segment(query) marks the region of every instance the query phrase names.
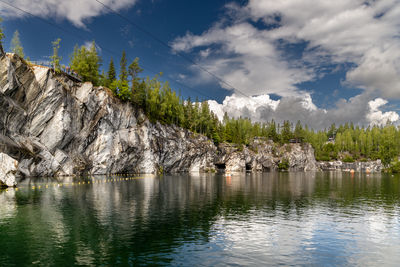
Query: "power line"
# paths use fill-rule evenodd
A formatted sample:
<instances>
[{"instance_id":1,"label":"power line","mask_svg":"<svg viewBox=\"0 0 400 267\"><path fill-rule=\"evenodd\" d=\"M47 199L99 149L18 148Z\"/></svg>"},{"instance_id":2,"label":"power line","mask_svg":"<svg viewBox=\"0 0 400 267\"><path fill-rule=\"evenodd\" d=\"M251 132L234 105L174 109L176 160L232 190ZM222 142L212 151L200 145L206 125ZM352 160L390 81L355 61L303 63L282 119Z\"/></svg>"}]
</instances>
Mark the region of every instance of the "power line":
<instances>
[{"instance_id":1,"label":"power line","mask_svg":"<svg viewBox=\"0 0 400 267\"><path fill-rule=\"evenodd\" d=\"M87 38L75 33L56 24L46 20L28 11L22 9L3 0L0 0L0 2L1 2L13 8L29 15L38 19L43 22L60 30L67 33L73 37L77 37L82 40L86 42ZM170 77L169 77L173 82L180 85L201 95L207 98L213 98L207 95L206 95L198 90L195 89L176 80ZM112 50L98 44L95 45L97 45L103 50L111 55L118 57L120 56L119 54ZM141 63L141 65L144 69L154 73L155 74L161 73L158 71L156 71Z\"/></svg>"},{"instance_id":2,"label":"power line","mask_svg":"<svg viewBox=\"0 0 400 267\"><path fill-rule=\"evenodd\" d=\"M109 10L135 27L144 33L148 35L161 44L169 49L173 50L173 47L152 33L131 20L109 6L98 0L94 0ZM176 54L190 63L196 66L203 71L207 73L213 77L220 82L235 90L244 96L251 98L251 97L244 93L240 90L236 88L218 76L205 68L199 64L189 57L181 53L177 52L176 53Z\"/></svg>"}]
</instances>

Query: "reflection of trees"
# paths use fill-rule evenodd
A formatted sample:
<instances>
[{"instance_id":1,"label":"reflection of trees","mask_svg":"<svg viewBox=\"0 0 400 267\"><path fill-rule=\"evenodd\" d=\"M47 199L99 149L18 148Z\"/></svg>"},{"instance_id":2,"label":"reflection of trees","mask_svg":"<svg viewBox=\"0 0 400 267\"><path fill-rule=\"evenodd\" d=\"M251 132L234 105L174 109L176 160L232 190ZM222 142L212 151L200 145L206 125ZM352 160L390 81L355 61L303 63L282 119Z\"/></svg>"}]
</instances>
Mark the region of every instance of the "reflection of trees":
<instances>
[{"instance_id":1,"label":"reflection of trees","mask_svg":"<svg viewBox=\"0 0 400 267\"><path fill-rule=\"evenodd\" d=\"M296 216L299 220L309 210L319 206L330 209L340 209L363 205L384 204L385 209L393 209L394 205L399 203L399 177L356 175L352 178L348 173L269 173L268 174L234 175L229 180L224 177L211 175L187 176L169 176L115 183L106 183L65 188L54 188L38 191L17 191L14 201L3 202L13 207L6 225L4 219L0 218L0 261L20 265L40 261L62 266L69 266L74 263L86 265L95 264L122 265L169 261L168 254L185 241L207 242L213 225L221 216L228 219L245 218L255 212L261 211L267 216ZM0 198L4 196L0 191Z\"/></svg>"}]
</instances>

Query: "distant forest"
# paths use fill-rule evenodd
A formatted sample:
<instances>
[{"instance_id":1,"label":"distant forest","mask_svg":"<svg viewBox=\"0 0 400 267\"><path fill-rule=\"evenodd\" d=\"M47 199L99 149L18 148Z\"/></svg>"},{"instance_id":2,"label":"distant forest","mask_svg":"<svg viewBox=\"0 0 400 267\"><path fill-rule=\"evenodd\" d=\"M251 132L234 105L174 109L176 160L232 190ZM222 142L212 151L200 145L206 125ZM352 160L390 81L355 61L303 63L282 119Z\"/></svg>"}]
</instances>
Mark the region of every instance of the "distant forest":
<instances>
[{"instance_id":1,"label":"distant forest","mask_svg":"<svg viewBox=\"0 0 400 267\"><path fill-rule=\"evenodd\" d=\"M352 125L353 123L337 126L333 124L327 129L316 131L310 129L299 121L294 125L290 121L285 121L280 124L273 121L266 123L253 122L246 118L231 118L226 114L221 122L210 109L207 101L201 102L189 99L184 100L181 96L171 89L168 82L161 82L158 75L153 78L140 78L139 75L142 71L137 57L128 65L126 53L122 52L119 75L117 76L113 59L109 63L107 74L99 70L102 61L97 52L94 41L89 48L76 46L70 58L70 63L68 67L59 65L61 60L58 54L61 39L57 39L53 44L52 66L56 73L63 69L79 75L83 81L90 81L96 86L103 86L111 89L115 96L141 109L153 123L157 121L163 124L174 124L197 133L207 136L217 145L223 142L234 143L240 148L251 143L254 138L260 138L282 144L287 143L309 143L314 147L316 160L326 161L339 159L346 162L374 160L381 159L384 166L398 165L397 158L400 152L400 129L389 123L384 126L370 126L366 128ZM19 41L17 32L14 36L12 43L12 51L24 57L22 46Z\"/></svg>"}]
</instances>

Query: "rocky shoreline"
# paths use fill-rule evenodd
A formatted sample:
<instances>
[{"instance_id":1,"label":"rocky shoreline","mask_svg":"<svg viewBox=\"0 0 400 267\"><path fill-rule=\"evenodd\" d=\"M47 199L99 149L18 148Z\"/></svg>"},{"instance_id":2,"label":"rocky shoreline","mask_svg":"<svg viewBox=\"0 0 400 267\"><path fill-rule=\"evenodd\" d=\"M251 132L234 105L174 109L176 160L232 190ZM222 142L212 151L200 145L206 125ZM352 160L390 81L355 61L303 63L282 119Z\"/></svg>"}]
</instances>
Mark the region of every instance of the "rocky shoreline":
<instances>
[{"instance_id":1,"label":"rocky shoreline","mask_svg":"<svg viewBox=\"0 0 400 267\"><path fill-rule=\"evenodd\" d=\"M308 144L287 144L280 146L268 140L254 140L249 146L241 147L222 143L218 147L206 137L172 125L163 125L159 123L151 123L142 112L114 97L109 89L101 87L95 87L90 83L78 83L63 75L56 75L49 68L40 66L30 66L15 54L8 54L0 58L0 184L14 187L20 178L35 176L77 176L85 174L98 175L117 173L143 173L212 172L220 170L231 171L276 171L285 163L285 169L292 171L315 171L321 169L342 169L343 164L322 164L315 161L313 148ZM360 170L367 168L361 164L353 169ZM370 166L374 170L379 170L377 166Z\"/></svg>"},{"instance_id":2,"label":"rocky shoreline","mask_svg":"<svg viewBox=\"0 0 400 267\"><path fill-rule=\"evenodd\" d=\"M375 160L377 161L373 161L359 162L360 161L352 162L332 161L326 162L320 161L322 162L318 162L318 167L320 170L327 171L349 171L353 170L356 172L370 172L372 173L377 172L381 172L383 168L381 161L382 160Z\"/></svg>"}]
</instances>

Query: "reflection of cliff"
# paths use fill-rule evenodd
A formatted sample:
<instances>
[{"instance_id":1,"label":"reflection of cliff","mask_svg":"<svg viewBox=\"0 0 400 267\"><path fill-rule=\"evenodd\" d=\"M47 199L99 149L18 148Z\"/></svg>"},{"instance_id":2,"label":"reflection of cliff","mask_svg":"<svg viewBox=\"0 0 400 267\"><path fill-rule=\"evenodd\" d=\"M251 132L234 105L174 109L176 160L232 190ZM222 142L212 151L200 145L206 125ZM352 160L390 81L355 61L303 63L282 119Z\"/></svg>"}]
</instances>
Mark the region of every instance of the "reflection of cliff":
<instances>
[{"instance_id":1,"label":"reflection of cliff","mask_svg":"<svg viewBox=\"0 0 400 267\"><path fill-rule=\"evenodd\" d=\"M302 234L311 238L310 229L315 226L307 218L322 210L346 209L356 206L370 205L377 202L384 203L388 210L393 209L393 204L398 203L400 187L398 179L389 179L383 176L354 176L338 173L269 173L261 175L234 175L230 178L212 175L148 177L119 183L114 182L71 187L53 188L38 190L21 189L16 191L0 192L0 197L3 201L2 212L0 219L0 261L22 265L40 260L50 259L53 264L69 266L75 263L90 265L130 265L157 263L171 261L169 254L188 242L207 243L216 231L229 235L229 238L235 238L230 234L242 229L235 237L252 237L250 229L256 232L260 230L257 225L257 219L262 220L264 229L280 235L268 237L272 243L284 239L284 234L278 231L280 222L285 223L287 218L305 221L304 227L310 228L302 230ZM223 228L230 219L238 222L239 228ZM15 196L7 195L12 192ZM11 244L5 240L12 240Z\"/></svg>"},{"instance_id":2,"label":"reflection of cliff","mask_svg":"<svg viewBox=\"0 0 400 267\"><path fill-rule=\"evenodd\" d=\"M6 191L1 191L0 189L0 225L4 223L11 218L15 216L17 209L17 204L15 198L15 192L14 190Z\"/></svg>"}]
</instances>

